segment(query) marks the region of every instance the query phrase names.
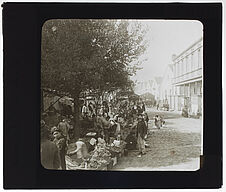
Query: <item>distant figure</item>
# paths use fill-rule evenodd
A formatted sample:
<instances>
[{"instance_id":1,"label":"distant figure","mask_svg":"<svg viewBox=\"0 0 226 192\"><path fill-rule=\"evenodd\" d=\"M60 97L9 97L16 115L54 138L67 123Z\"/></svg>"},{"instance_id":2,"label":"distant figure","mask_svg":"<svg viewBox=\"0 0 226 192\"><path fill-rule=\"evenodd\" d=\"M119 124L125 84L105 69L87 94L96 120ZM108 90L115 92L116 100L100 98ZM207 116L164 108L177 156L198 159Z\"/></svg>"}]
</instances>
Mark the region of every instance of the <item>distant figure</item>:
<instances>
[{"instance_id":1,"label":"distant figure","mask_svg":"<svg viewBox=\"0 0 226 192\"><path fill-rule=\"evenodd\" d=\"M162 115L161 117L160 115L161 127L165 126L165 121Z\"/></svg>"},{"instance_id":2,"label":"distant figure","mask_svg":"<svg viewBox=\"0 0 226 192\"><path fill-rule=\"evenodd\" d=\"M188 109L187 105L185 105L182 110L182 116L184 117L188 117Z\"/></svg>"},{"instance_id":3,"label":"distant figure","mask_svg":"<svg viewBox=\"0 0 226 192\"><path fill-rule=\"evenodd\" d=\"M159 104L156 105L157 109L158 111L159 109Z\"/></svg>"},{"instance_id":4,"label":"distant figure","mask_svg":"<svg viewBox=\"0 0 226 192\"><path fill-rule=\"evenodd\" d=\"M148 113L144 113L144 121L146 126L145 137L146 138L147 137L148 127L149 118L147 114Z\"/></svg>"},{"instance_id":5,"label":"distant figure","mask_svg":"<svg viewBox=\"0 0 226 192\"><path fill-rule=\"evenodd\" d=\"M154 100L153 105L153 107L156 106L156 100Z\"/></svg>"},{"instance_id":6,"label":"distant figure","mask_svg":"<svg viewBox=\"0 0 226 192\"><path fill-rule=\"evenodd\" d=\"M163 125L165 125L165 121L164 121L163 117L162 117L158 115L157 115L154 117L155 125L158 129L162 128Z\"/></svg>"},{"instance_id":7,"label":"distant figure","mask_svg":"<svg viewBox=\"0 0 226 192\"><path fill-rule=\"evenodd\" d=\"M142 111L145 112L146 110L146 108L144 102L142 102Z\"/></svg>"},{"instance_id":8,"label":"distant figure","mask_svg":"<svg viewBox=\"0 0 226 192\"><path fill-rule=\"evenodd\" d=\"M160 116L159 115L155 115L154 120L155 125L159 130L161 127L161 123Z\"/></svg>"}]
</instances>

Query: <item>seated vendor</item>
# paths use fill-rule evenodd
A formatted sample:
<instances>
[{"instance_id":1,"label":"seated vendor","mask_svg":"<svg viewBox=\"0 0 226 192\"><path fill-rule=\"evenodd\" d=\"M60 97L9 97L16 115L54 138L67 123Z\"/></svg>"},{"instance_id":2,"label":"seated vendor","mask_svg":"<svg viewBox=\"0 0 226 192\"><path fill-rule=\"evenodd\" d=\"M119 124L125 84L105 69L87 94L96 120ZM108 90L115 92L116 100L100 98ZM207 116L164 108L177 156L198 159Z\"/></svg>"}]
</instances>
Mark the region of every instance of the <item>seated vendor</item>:
<instances>
[{"instance_id":1,"label":"seated vendor","mask_svg":"<svg viewBox=\"0 0 226 192\"><path fill-rule=\"evenodd\" d=\"M76 155L77 155L75 160L79 163L82 163L84 159L86 159L88 155L88 152L87 147L84 141L83 141L80 137L76 143L76 149L73 151L69 152L69 155L72 155L76 153Z\"/></svg>"},{"instance_id":2,"label":"seated vendor","mask_svg":"<svg viewBox=\"0 0 226 192\"><path fill-rule=\"evenodd\" d=\"M125 141L127 144L126 145L126 149L131 150L135 150L136 149L137 141L136 137L134 132L130 132L130 134L126 137Z\"/></svg>"}]
</instances>

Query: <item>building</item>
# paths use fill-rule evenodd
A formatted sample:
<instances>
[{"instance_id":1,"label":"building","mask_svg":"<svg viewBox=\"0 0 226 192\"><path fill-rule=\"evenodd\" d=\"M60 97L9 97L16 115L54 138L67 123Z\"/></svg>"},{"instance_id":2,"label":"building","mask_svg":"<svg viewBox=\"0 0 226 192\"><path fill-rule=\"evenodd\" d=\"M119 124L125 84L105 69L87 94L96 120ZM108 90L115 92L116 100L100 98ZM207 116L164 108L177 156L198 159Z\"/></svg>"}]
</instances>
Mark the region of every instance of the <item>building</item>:
<instances>
[{"instance_id":1,"label":"building","mask_svg":"<svg viewBox=\"0 0 226 192\"><path fill-rule=\"evenodd\" d=\"M161 90L161 86L163 78L163 77L158 76L160 77L155 77L156 85L157 85L156 88L157 86L156 99L159 104L160 98L160 96L162 91Z\"/></svg>"},{"instance_id":2,"label":"building","mask_svg":"<svg viewBox=\"0 0 226 192\"><path fill-rule=\"evenodd\" d=\"M141 95L142 95L146 93L152 93L150 94L154 95L155 99L157 100L159 90L158 89L158 85L155 79L150 79L152 80L144 81L137 82L134 90L136 94Z\"/></svg>"},{"instance_id":3,"label":"building","mask_svg":"<svg viewBox=\"0 0 226 192\"><path fill-rule=\"evenodd\" d=\"M174 86L172 82L173 78L173 65L171 64L169 64L166 68L163 75L159 88L159 97L158 102L160 106L160 107L167 106L168 106L170 110L173 110L174 108L174 101L172 95L172 91L173 93Z\"/></svg>"},{"instance_id":4,"label":"building","mask_svg":"<svg viewBox=\"0 0 226 192\"><path fill-rule=\"evenodd\" d=\"M173 55L172 62L172 69L173 73L172 84L172 91L170 95L172 108L175 110L180 111L186 106L188 107L188 113L191 115L198 115L198 116L202 114L202 80L203 74L202 70L203 66L203 38L200 38L199 40L189 47L184 51L178 55Z\"/></svg>"}]
</instances>

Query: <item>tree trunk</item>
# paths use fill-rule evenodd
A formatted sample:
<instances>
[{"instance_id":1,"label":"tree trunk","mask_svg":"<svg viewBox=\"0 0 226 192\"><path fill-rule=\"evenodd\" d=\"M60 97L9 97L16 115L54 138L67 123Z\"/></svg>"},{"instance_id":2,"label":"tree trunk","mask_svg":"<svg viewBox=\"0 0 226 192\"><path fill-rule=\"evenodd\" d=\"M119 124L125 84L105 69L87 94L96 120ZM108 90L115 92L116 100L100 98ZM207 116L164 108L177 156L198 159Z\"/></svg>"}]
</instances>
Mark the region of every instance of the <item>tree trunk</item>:
<instances>
[{"instance_id":1,"label":"tree trunk","mask_svg":"<svg viewBox=\"0 0 226 192\"><path fill-rule=\"evenodd\" d=\"M78 139L80 136L80 122L79 118L80 114L80 108L79 97L79 93L77 93L73 95L74 103L74 115L73 113L74 121L74 135L75 139Z\"/></svg>"}]
</instances>

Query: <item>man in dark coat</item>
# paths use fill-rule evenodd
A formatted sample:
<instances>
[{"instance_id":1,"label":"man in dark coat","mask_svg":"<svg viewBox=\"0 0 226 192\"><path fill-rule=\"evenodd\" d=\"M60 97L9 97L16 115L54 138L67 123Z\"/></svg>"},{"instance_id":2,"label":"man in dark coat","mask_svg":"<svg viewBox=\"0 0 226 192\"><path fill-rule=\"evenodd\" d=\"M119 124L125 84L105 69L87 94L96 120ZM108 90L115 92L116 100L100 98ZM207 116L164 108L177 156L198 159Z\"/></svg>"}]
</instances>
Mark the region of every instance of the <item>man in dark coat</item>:
<instances>
[{"instance_id":1,"label":"man in dark coat","mask_svg":"<svg viewBox=\"0 0 226 192\"><path fill-rule=\"evenodd\" d=\"M149 117L148 116L146 112L144 114L144 120L146 127L145 135L147 136L148 128Z\"/></svg>"},{"instance_id":2,"label":"man in dark coat","mask_svg":"<svg viewBox=\"0 0 226 192\"><path fill-rule=\"evenodd\" d=\"M57 127L61 132L61 133L64 137L66 139L66 143L68 144L70 139L69 136L69 132L70 126L66 119L65 120L64 116L61 122L60 121Z\"/></svg>"},{"instance_id":3,"label":"man in dark coat","mask_svg":"<svg viewBox=\"0 0 226 192\"><path fill-rule=\"evenodd\" d=\"M137 108L138 114L142 113L143 111L141 106L137 105Z\"/></svg>"},{"instance_id":4,"label":"man in dark coat","mask_svg":"<svg viewBox=\"0 0 226 192\"><path fill-rule=\"evenodd\" d=\"M145 112L146 110L146 108L144 102L142 102L142 111Z\"/></svg>"},{"instance_id":5,"label":"man in dark coat","mask_svg":"<svg viewBox=\"0 0 226 192\"><path fill-rule=\"evenodd\" d=\"M55 143L58 149L58 154L60 162L60 165L62 170L66 170L66 165L65 156L67 151L67 147L66 140L63 135L60 129L56 127L53 127L51 130L52 133L54 138L53 142Z\"/></svg>"},{"instance_id":6,"label":"man in dark coat","mask_svg":"<svg viewBox=\"0 0 226 192\"><path fill-rule=\"evenodd\" d=\"M142 157L140 156L145 154L145 143L144 139L146 132L146 126L144 120L141 113L140 115L139 113L138 117L137 130L137 141L139 153L138 157Z\"/></svg>"},{"instance_id":7,"label":"man in dark coat","mask_svg":"<svg viewBox=\"0 0 226 192\"><path fill-rule=\"evenodd\" d=\"M48 141L49 133L48 129L46 129L42 127L41 130L41 144L40 148L41 158L41 163L44 168L49 169L59 169L60 167L60 161L59 159L57 146L52 142L49 139Z\"/></svg>"}]
</instances>

